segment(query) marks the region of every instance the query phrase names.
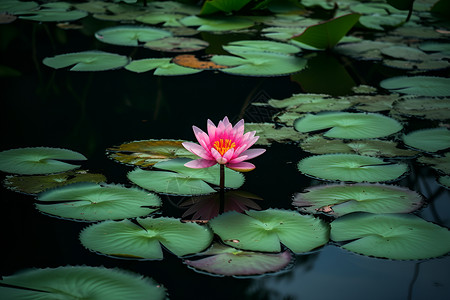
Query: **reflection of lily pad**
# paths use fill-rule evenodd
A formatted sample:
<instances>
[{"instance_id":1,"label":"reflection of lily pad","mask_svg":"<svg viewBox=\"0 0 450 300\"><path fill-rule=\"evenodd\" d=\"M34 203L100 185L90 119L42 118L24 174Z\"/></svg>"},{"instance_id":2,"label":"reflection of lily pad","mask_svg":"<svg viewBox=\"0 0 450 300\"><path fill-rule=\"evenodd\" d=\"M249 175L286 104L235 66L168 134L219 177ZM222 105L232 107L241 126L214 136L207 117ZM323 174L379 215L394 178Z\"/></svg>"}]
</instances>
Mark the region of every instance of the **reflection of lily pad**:
<instances>
[{"instance_id":1,"label":"reflection of lily pad","mask_svg":"<svg viewBox=\"0 0 450 300\"><path fill-rule=\"evenodd\" d=\"M140 141L135 141L108 148L107 153L109 157L122 163L143 167L143 168L151 166L158 162L168 160L179 157L183 157L195 159L197 156L188 151L182 146L183 140L144 140Z\"/></svg>"},{"instance_id":2,"label":"reflection of lily pad","mask_svg":"<svg viewBox=\"0 0 450 300\"><path fill-rule=\"evenodd\" d=\"M282 270L288 266L292 260L292 256L288 250L277 254L246 251L239 250L234 248L215 243L210 249L200 254L203 258L195 260L195 257L188 260L184 260L184 263L202 272L207 272L214 275L231 276L244 276L259 275L271 272L276 272Z\"/></svg>"},{"instance_id":3,"label":"reflection of lily pad","mask_svg":"<svg viewBox=\"0 0 450 300\"><path fill-rule=\"evenodd\" d=\"M213 235L209 228L195 223L182 223L179 219L163 217L158 218L139 218L136 220L137 224L127 219L118 222L114 221L106 221L92 225L86 228L81 232L80 237L81 243L87 248L104 254L122 257L131 257L145 259L163 259L163 253L161 244L177 256L181 256L200 252L210 245Z\"/></svg>"},{"instance_id":4,"label":"reflection of lily pad","mask_svg":"<svg viewBox=\"0 0 450 300\"><path fill-rule=\"evenodd\" d=\"M433 120L445 120L449 118L450 112L450 99L426 98L418 97L420 98L408 98L398 101L394 104L394 108L396 112L407 115L418 116Z\"/></svg>"},{"instance_id":5,"label":"reflection of lily pad","mask_svg":"<svg viewBox=\"0 0 450 300\"><path fill-rule=\"evenodd\" d=\"M325 137L357 139L377 138L387 136L399 131L402 129L402 125L398 121L380 114L368 113L329 112L331 113L309 114L295 121L294 128L300 132L309 132L321 130L328 130L324 134Z\"/></svg>"},{"instance_id":6,"label":"reflection of lily pad","mask_svg":"<svg viewBox=\"0 0 450 300\"><path fill-rule=\"evenodd\" d=\"M68 67L74 65L69 71L101 71L115 69L122 67L128 64L129 60L128 57L116 54L99 51L83 51L85 52L72 53L57 55L58 56L44 58L43 63L48 66L57 69Z\"/></svg>"},{"instance_id":7,"label":"reflection of lily pad","mask_svg":"<svg viewBox=\"0 0 450 300\"><path fill-rule=\"evenodd\" d=\"M137 46L142 43L167 37L173 35L168 31L156 28L140 26L117 26L115 27L108 27L97 32L96 31L95 37L99 40L103 42L116 45L133 46Z\"/></svg>"},{"instance_id":8,"label":"reflection of lily pad","mask_svg":"<svg viewBox=\"0 0 450 300\"><path fill-rule=\"evenodd\" d=\"M84 299L134 300L147 299L151 294L151 299L158 300L166 299L166 291L164 287L151 279L143 276L119 269L109 269L102 267L76 266L66 266L62 267L41 269L32 269L23 271L14 275L4 276L0 282L6 286L0 286L0 295L5 299L79 299L81 294Z\"/></svg>"},{"instance_id":9,"label":"reflection of lily pad","mask_svg":"<svg viewBox=\"0 0 450 300\"><path fill-rule=\"evenodd\" d=\"M35 174L45 174L62 172L78 168L79 166L63 162L60 160L86 160L86 157L79 153L66 149L42 147L19 148L7 150L0 152L0 171L18 174L34 175Z\"/></svg>"},{"instance_id":10,"label":"reflection of lily pad","mask_svg":"<svg viewBox=\"0 0 450 300\"><path fill-rule=\"evenodd\" d=\"M155 194L148 193L147 191L136 188L127 188L120 185L109 184L79 183L47 191L39 194L37 200L45 202L50 202L53 204L36 204L37 209L45 213L66 218L89 221L130 218L147 215L157 210L161 204L160 198Z\"/></svg>"},{"instance_id":11,"label":"reflection of lily pad","mask_svg":"<svg viewBox=\"0 0 450 300\"><path fill-rule=\"evenodd\" d=\"M174 52L189 52L202 50L209 46L209 43L200 39L183 37L168 37L156 40L145 43L144 47L157 51Z\"/></svg>"},{"instance_id":12,"label":"reflection of lily pad","mask_svg":"<svg viewBox=\"0 0 450 300\"><path fill-rule=\"evenodd\" d=\"M443 128L432 128L430 129L425 129L417 130L403 136L403 140L405 144L416 149L428 152L434 152L446 149L450 147L450 130Z\"/></svg>"},{"instance_id":13,"label":"reflection of lily pad","mask_svg":"<svg viewBox=\"0 0 450 300\"><path fill-rule=\"evenodd\" d=\"M450 174L450 154L448 151L444 156L440 157L427 157L423 156L419 158L418 157L418 162L428 165L435 169L443 172L447 174Z\"/></svg>"},{"instance_id":14,"label":"reflection of lily pad","mask_svg":"<svg viewBox=\"0 0 450 300\"><path fill-rule=\"evenodd\" d=\"M293 199L293 204L302 212L314 214L320 212L337 217L354 212L387 213L407 213L419 209L423 203L423 198L417 193L406 188L389 185L377 184L349 184L341 185L334 184L332 185L323 185L308 188L301 193L297 193Z\"/></svg>"},{"instance_id":15,"label":"reflection of lily pad","mask_svg":"<svg viewBox=\"0 0 450 300\"><path fill-rule=\"evenodd\" d=\"M37 194L45 190L75 183L82 182L93 182L98 183L106 181L106 177L101 174L93 174L83 170L78 170L76 171L68 171L63 173L43 175L27 176L7 176L4 182L5 186L14 191L30 194Z\"/></svg>"},{"instance_id":16,"label":"reflection of lily pad","mask_svg":"<svg viewBox=\"0 0 450 300\"><path fill-rule=\"evenodd\" d=\"M400 76L386 79L380 82L380 86L393 92L397 92L405 94L411 94L421 96L450 96L450 78L427 76Z\"/></svg>"},{"instance_id":17,"label":"reflection of lily pad","mask_svg":"<svg viewBox=\"0 0 450 300\"><path fill-rule=\"evenodd\" d=\"M355 182L379 182L396 180L408 170L408 165L401 163L389 163L379 158L366 156L362 156L354 154L327 154L308 157L302 160L298 164L299 171L308 175L327 180Z\"/></svg>"},{"instance_id":18,"label":"reflection of lily pad","mask_svg":"<svg viewBox=\"0 0 450 300\"><path fill-rule=\"evenodd\" d=\"M377 214L359 213L357 214L351 214L337 219L331 223L331 239L337 242L346 241L350 241L342 246L342 248L358 253L371 256L401 260L422 259L436 257L447 254L450 250L450 232L448 229L426 221L414 215L406 214Z\"/></svg>"},{"instance_id":19,"label":"reflection of lily pad","mask_svg":"<svg viewBox=\"0 0 450 300\"><path fill-rule=\"evenodd\" d=\"M307 252L323 245L328 241L328 226L325 222L310 215L302 215L296 212L292 211L273 209L269 209L264 211L248 211L246 215L234 212L225 213L211 220L209 223L214 232L220 237L225 244L241 249L268 252L281 252L280 242L295 253Z\"/></svg>"}]
</instances>

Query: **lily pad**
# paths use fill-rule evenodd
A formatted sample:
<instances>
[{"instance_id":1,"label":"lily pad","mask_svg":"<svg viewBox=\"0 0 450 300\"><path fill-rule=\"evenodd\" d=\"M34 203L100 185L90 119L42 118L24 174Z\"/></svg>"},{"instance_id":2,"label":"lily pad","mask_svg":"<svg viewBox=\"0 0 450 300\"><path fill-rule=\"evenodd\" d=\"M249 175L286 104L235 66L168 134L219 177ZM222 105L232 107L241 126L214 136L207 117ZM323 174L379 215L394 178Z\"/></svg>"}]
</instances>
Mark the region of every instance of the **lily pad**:
<instances>
[{"instance_id":1,"label":"lily pad","mask_svg":"<svg viewBox=\"0 0 450 300\"><path fill-rule=\"evenodd\" d=\"M345 110L353 105L350 101L344 98L334 98L328 95L318 94L295 94L290 97L285 99L280 100L270 99L268 102L268 104L274 107L280 108L287 107L288 110L292 112L311 112L330 111Z\"/></svg>"},{"instance_id":2,"label":"lily pad","mask_svg":"<svg viewBox=\"0 0 450 300\"><path fill-rule=\"evenodd\" d=\"M116 146L107 149L107 156L119 162L145 168L153 165L158 162L173 159L178 157L182 157L195 159L197 156L188 151L182 146L183 140L143 140L139 141L135 141L126 143Z\"/></svg>"},{"instance_id":3,"label":"lily pad","mask_svg":"<svg viewBox=\"0 0 450 300\"><path fill-rule=\"evenodd\" d=\"M428 165L435 169L447 174L450 174L450 153L445 153L445 155L441 157L427 157L423 156L419 158L418 157L418 162L421 163Z\"/></svg>"},{"instance_id":4,"label":"lily pad","mask_svg":"<svg viewBox=\"0 0 450 300\"><path fill-rule=\"evenodd\" d=\"M386 79L380 82L380 86L385 89L395 92L406 94L409 94L421 96L450 96L450 78L439 77L429 76L400 76Z\"/></svg>"},{"instance_id":5,"label":"lily pad","mask_svg":"<svg viewBox=\"0 0 450 300\"><path fill-rule=\"evenodd\" d=\"M106 221L92 225L84 229L80 234L80 241L88 249L108 255L122 257L158 260L163 258L163 253L161 244L175 255L180 256L197 253L208 247L213 239L213 235L209 227L200 225L195 223L182 223L179 219L164 217L158 218L138 218L135 223L127 219L120 221Z\"/></svg>"},{"instance_id":6,"label":"lily pad","mask_svg":"<svg viewBox=\"0 0 450 300\"><path fill-rule=\"evenodd\" d=\"M85 51L83 52L71 53L58 55L53 57L48 57L44 58L43 63L48 66L52 68L58 69L68 67L74 65L69 71L102 71L115 69L120 68L128 64L129 60L128 57L116 54L100 51Z\"/></svg>"},{"instance_id":7,"label":"lily pad","mask_svg":"<svg viewBox=\"0 0 450 300\"><path fill-rule=\"evenodd\" d=\"M301 49L293 45L285 43L269 41L265 40L242 40L236 41L230 43L222 48L231 53L236 52L241 52L245 51L254 52L269 52L289 54L293 54L297 53L301 51Z\"/></svg>"},{"instance_id":8,"label":"lily pad","mask_svg":"<svg viewBox=\"0 0 450 300\"><path fill-rule=\"evenodd\" d=\"M408 213L418 209L423 205L424 200L418 193L403 187L381 184L333 184L331 185L323 185L307 188L302 193L298 193L294 196L292 204L297 207L300 212L314 214L319 212L336 217L355 212L386 213Z\"/></svg>"},{"instance_id":9,"label":"lily pad","mask_svg":"<svg viewBox=\"0 0 450 300\"><path fill-rule=\"evenodd\" d=\"M403 128L401 124L397 121L384 115L372 113L328 112L327 112L325 113L320 113L315 115L309 114L304 117L299 119L294 122L294 128L300 132L311 132L321 130L327 130L324 134L325 137L354 139L360 139L377 138L387 136L397 132Z\"/></svg>"},{"instance_id":10,"label":"lily pad","mask_svg":"<svg viewBox=\"0 0 450 300\"><path fill-rule=\"evenodd\" d=\"M428 129L423 129L414 131L403 136L403 142L407 145L413 148L418 149L422 151L429 152L435 152L446 149L450 147L450 130L443 128L430 128Z\"/></svg>"},{"instance_id":11,"label":"lily pad","mask_svg":"<svg viewBox=\"0 0 450 300\"><path fill-rule=\"evenodd\" d=\"M302 134L296 131L291 127L282 127L276 128L275 124L271 123L246 123L245 126L246 130L251 131L256 131L256 135L260 137L255 144L262 145L270 145L274 142L280 142L278 143L289 142L297 142L302 139L305 138L306 134Z\"/></svg>"},{"instance_id":12,"label":"lily pad","mask_svg":"<svg viewBox=\"0 0 450 300\"><path fill-rule=\"evenodd\" d=\"M426 221L414 215L406 214L380 214L359 213L348 215L337 219L331 223L331 239L337 242L350 241L341 246L342 248L365 255L400 260L426 259L441 256L447 254L450 250L450 233L448 229Z\"/></svg>"},{"instance_id":13,"label":"lily pad","mask_svg":"<svg viewBox=\"0 0 450 300\"><path fill-rule=\"evenodd\" d=\"M201 59L198 58L194 55L188 54L184 54L182 55L178 55L173 58L172 61L174 63L181 66L195 69L204 70L217 70L225 68L229 68L227 67L229 66L219 65L211 61L210 60L211 56L202 57Z\"/></svg>"},{"instance_id":14,"label":"lily pad","mask_svg":"<svg viewBox=\"0 0 450 300\"><path fill-rule=\"evenodd\" d=\"M170 58L152 58L146 59L134 60L124 68L130 71L138 73L146 72L151 70L155 70L154 75L166 76L181 75L186 75L198 73L202 71L202 70L184 67L177 64L170 62L173 60Z\"/></svg>"},{"instance_id":15,"label":"lily pad","mask_svg":"<svg viewBox=\"0 0 450 300\"><path fill-rule=\"evenodd\" d=\"M373 112L390 111L393 107L393 103L400 98L398 94L394 94L384 95L376 94L378 95L359 95L343 97L354 104L354 108L358 110L369 112Z\"/></svg>"},{"instance_id":16,"label":"lily pad","mask_svg":"<svg viewBox=\"0 0 450 300\"><path fill-rule=\"evenodd\" d=\"M186 26L200 26L196 29L199 31L229 31L247 28L253 26L254 22L248 19L241 17L236 16L218 17L211 18L199 17L192 15L193 16L188 16L180 20L181 23Z\"/></svg>"},{"instance_id":17,"label":"lily pad","mask_svg":"<svg viewBox=\"0 0 450 300\"><path fill-rule=\"evenodd\" d=\"M226 244L239 249L268 252L281 252L281 243L295 253L301 253L310 251L323 245L328 242L328 226L325 222L310 215L302 215L293 211L272 209L261 211L248 211L246 215L235 212L229 212L212 219L209 223L212 229L222 240Z\"/></svg>"},{"instance_id":18,"label":"lily pad","mask_svg":"<svg viewBox=\"0 0 450 300\"><path fill-rule=\"evenodd\" d=\"M0 11L2 12L6 12L12 14L16 13L17 12L21 12L35 9L39 7L39 4L33 1L29 1L25 2L16 0L2 0L0 3Z\"/></svg>"},{"instance_id":19,"label":"lily pad","mask_svg":"<svg viewBox=\"0 0 450 300\"><path fill-rule=\"evenodd\" d=\"M408 170L408 166L403 163L389 163L380 158L350 154L327 154L308 157L302 160L298 164L298 168L300 172L313 177L322 179L336 181L359 182L377 182L392 181L397 179L401 176Z\"/></svg>"},{"instance_id":20,"label":"lily pad","mask_svg":"<svg viewBox=\"0 0 450 300\"><path fill-rule=\"evenodd\" d=\"M246 276L259 275L276 272L280 271L288 267L292 260L292 256L288 250L276 254L245 251L215 243L210 249L200 254L203 258L195 260L195 257L184 260L184 263L195 270L221 276Z\"/></svg>"},{"instance_id":21,"label":"lily pad","mask_svg":"<svg viewBox=\"0 0 450 300\"><path fill-rule=\"evenodd\" d=\"M131 46L137 46L143 43L167 37L172 36L171 32L156 28L140 26L118 26L114 27L108 27L99 31L95 33L95 37L99 40L103 42L116 45Z\"/></svg>"},{"instance_id":22,"label":"lily pad","mask_svg":"<svg viewBox=\"0 0 450 300\"><path fill-rule=\"evenodd\" d=\"M449 118L450 112L450 99L448 98L443 99L435 98L428 98L420 97L418 98L408 98L397 101L394 105L394 110L402 114L412 116L417 116L433 120L445 120Z\"/></svg>"},{"instance_id":23,"label":"lily pad","mask_svg":"<svg viewBox=\"0 0 450 300\"><path fill-rule=\"evenodd\" d=\"M157 51L172 52L189 52L202 50L209 46L209 43L200 39L183 37L169 37L160 39L148 42L144 44L144 47L153 50Z\"/></svg>"},{"instance_id":24,"label":"lily pad","mask_svg":"<svg viewBox=\"0 0 450 300\"><path fill-rule=\"evenodd\" d=\"M84 170L77 170L75 171L67 171L62 173L45 175L25 176L7 176L4 181L4 185L11 190L28 194L37 194L49 189L80 182L96 182L94 183L106 182L106 177L101 174L97 174L89 173Z\"/></svg>"},{"instance_id":25,"label":"lily pad","mask_svg":"<svg viewBox=\"0 0 450 300\"><path fill-rule=\"evenodd\" d=\"M450 189L450 176L446 175L448 176L442 176L438 178L438 183L445 187L445 188Z\"/></svg>"},{"instance_id":26,"label":"lily pad","mask_svg":"<svg viewBox=\"0 0 450 300\"><path fill-rule=\"evenodd\" d=\"M204 2L200 13L201 15L205 15L210 14L221 11L221 12L230 13L235 12L233 11L238 11L250 2L253 0L209 0Z\"/></svg>"},{"instance_id":27,"label":"lily pad","mask_svg":"<svg viewBox=\"0 0 450 300\"><path fill-rule=\"evenodd\" d=\"M150 14L146 14L138 16L135 20L146 24L154 24L154 25L162 23L162 26L179 27L184 26L180 23L180 19L181 19L187 16L185 14L175 13L148 13Z\"/></svg>"},{"instance_id":28,"label":"lily pad","mask_svg":"<svg viewBox=\"0 0 450 300\"><path fill-rule=\"evenodd\" d=\"M79 10L68 10L56 8L45 8L43 9L30 11L22 12L20 18L23 19L36 21L41 22L62 22L73 21L81 19L87 16L88 14L87 12Z\"/></svg>"},{"instance_id":29,"label":"lily pad","mask_svg":"<svg viewBox=\"0 0 450 300\"><path fill-rule=\"evenodd\" d=\"M70 185L43 192L38 196L37 200L45 202L51 202L51 204L36 204L36 208L42 212L52 215L66 218L87 221L97 221L102 220L132 218L132 217L145 216L159 209L161 202L160 198L155 194L136 188L127 188L121 185L109 184L80 183Z\"/></svg>"},{"instance_id":30,"label":"lily pad","mask_svg":"<svg viewBox=\"0 0 450 300\"><path fill-rule=\"evenodd\" d=\"M79 165L75 165L63 162L60 160L86 160L87 158L81 154L71 150L58 148L40 147L32 147L28 148L20 148L7 150L0 152L0 171L18 174L30 175L41 174L46 174L62 172L75 169L79 167Z\"/></svg>"},{"instance_id":31,"label":"lily pad","mask_svg":"<svg viewBox=\"0 0 450 300\"><path fill-rule=\"evenodd\" d=\"M149 278L138 274L116 268L112 269L101 267L77 266L67 266L63 267L40 269L29 269L13 275L8 276L4 276L0 282L4 286L0 286L0 293L4 299L75 299L83 295L82 297L94 300L108 299L113 300L120 300L124 299L135 300L147 299L158 300L162 300L166 298L166 289L161 285Z\"/></svg>"}]
</instances>

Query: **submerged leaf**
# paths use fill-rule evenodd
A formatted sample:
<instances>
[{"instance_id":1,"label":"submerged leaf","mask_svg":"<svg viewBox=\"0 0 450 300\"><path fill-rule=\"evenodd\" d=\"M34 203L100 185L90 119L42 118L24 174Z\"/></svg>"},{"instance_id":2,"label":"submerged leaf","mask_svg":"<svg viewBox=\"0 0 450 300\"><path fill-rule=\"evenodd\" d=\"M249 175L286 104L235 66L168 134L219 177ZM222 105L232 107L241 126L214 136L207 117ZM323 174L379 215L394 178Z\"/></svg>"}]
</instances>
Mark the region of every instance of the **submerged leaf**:
<instances>
[{"instance_id":1,"label":"submerged leaf","mask_svg":"<svg viewBox=\"0 0 450 300\"><path fill-rule=\"evenodd\" d=\"M48 66L52 68L59 69L74 65L69 71L102 71L115 69L120 68L128 64L129 60L128 57L116 54L100 51L86 51L82 52L63 54L52 57L48 57L44 58L43 63Z\"/></svg>"},{"instance_id":2,"label":"submerged leaf","mask_svg":"<svg viewBox=\"0 0 450 300\"><path fill-rule=\"evenodd\" d=\"M414 131L403 136L403 142L407 145L414 148L427 152L434 152L450 148L450 130L443 128L432 128L428 129L423 129Z\"/></svg>"}]
</instances>

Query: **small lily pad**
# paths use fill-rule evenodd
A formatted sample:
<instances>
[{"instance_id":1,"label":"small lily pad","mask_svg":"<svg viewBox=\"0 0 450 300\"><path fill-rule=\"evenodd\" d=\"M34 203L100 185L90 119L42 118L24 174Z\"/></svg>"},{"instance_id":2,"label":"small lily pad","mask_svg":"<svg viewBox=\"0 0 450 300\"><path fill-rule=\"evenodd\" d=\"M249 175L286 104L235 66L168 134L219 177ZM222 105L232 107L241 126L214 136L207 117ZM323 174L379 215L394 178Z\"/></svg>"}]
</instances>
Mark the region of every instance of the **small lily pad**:
<instances>
[{"instance_id":1,"label":"small lily pad","mask_svg":"<svg viewBox=\"0 0 450 300\"><path fill-rule=\"evenodd\" d=\"M202 71L197 69L184 67L177 64L170 62L173 60L170 58L152 58L146 59L134 60L124 68L130 71L138 73L146 72L151 70L155 70L154 75L168 76L179 75L186 75L198 73Z\"/></svg>"},{"instance_id":2,"label":"small lily pad","mask_svg":"<svg viewBox=\"0 0 450 300\"><path fill-rule=\"evenodd\" d=\"M245 251L215 243L211 248L204 252L199 254L204 257L196 260L195 257L184 260L185 264L197 270L215 275L226 276L246 276L259 275L281 271L289 266L293 258L288 250L276 254Z\"/></svg>"},{"instance_id":3,"label":"small lily pad","mask_svg":"<svg viewBox=\"0 0 450 300\"><path fill-rule=\"evenodd\" d=\"M235 41L230 43L222 47L227 51L231 53L236 52L248 51L251 52L269 52L289 54L293 54L297 53L301 51L301 49L293 45L285 43L269 41L265 40L241 40L239 41Z\"/></svg>"},{"instance_id":4,"label":"small lily pad","mask_svg":"<svg viewBox=\"0 0 450 300\"><path fill-rule=\"evenodd\" d=\"M356 214L350 214L337 219L331 223L331 239L337 242L350 241L341 246L345 249L365 255L400 260L426 259L441 256L447 254L450 250L450 232L448 229L426 221L417 216L408 214L380 214L358 213Z\"/></svg>"},{"instance_id":5,"label":"small lily pad","mask_svg":"<svg viewBox=\"0 0 450 300\"><path fill-rule=\"evenodd\" d=\"M182 223L179 219L164 217L158 218L138 218L135 223L127 219L120 221L106 221L92 225L84 229L80 234L80 241L88 249L108 255L122 257L145 259L159 260L163 258L163 253L161 244L177 256L182 256L197 253L208 247L213 239L213 235L209 227L200 225L195 223Z\"/></svg>"},{"instance_id":6,"label":"small lily pad","mask_svg":"<svg viewBox=\"0 0 450 300\"><path fill-rule=\"evenodd\" d=\"M83 52L63 54L52 57L48 57L44 58L43 63L48 66L52 68L58 69L68 67L74 65L69 71L102 71L115 69L123 67L129 63L128 57L116 54L100 51L85 51Z\"/></svg>"},{"instance_id":7,"label":"small lily pad","mask_svg":"<svg viewBox=\"0 0 450 300\"><path fill-rule=\"evenodd\" d=\"M300 172L313 177L322 179L336 181L359 182L379 182L392 181L397 179L401 176L408 170L408 166L403 163L389 163L380 158L350 154L325 154L305 158L298 163L298 168Z\"/></svg>"},{"instance_id":8,"label":"small lily pad","mask_svg":"<svg viewBox=\"0 0 450 300\"><path fill-rule=\"evenodd\" d=\"M321 130L327 130L324 134L325 137L339 138L358 139L378 138L390 135L399 131L404 127L397 121L384 115L372 113L328 112L325 113L320 113L315 115L309 114L304 117L299 119L294 122L294 128L300 132L309 132Z\"/></svg>"},{"instance_id":9,"label":"small lily pad","mask_svg":"<svg viewBox=\"0 0 450 300\"><path fill-rule=\"evenodd\" d=\"M191 15L184 18L179 21L186 26L199 26L196 30L203 31L228 31L242 29L250 27L254 25L254 22L248 19L242 17L234 16L220 17L208 18Z\"/></svg>"},{"instance_id":10,"label":"small lily pad","mask_svg":"<svg viewBox=\"0 0 450 300\"><path fill-rule=\"evenodd\" d=\"M328 226L325 222L310 215L302 215L296 212L292 211L272 209L261 211L248 211L246 215L235 212L225 213L211 220L209 224L213 230L222 240L226 244L236 248L254 251L273 252L281 252L281 247L280 242L295 253L301 253L310 251L323 245L328 242Z\"/></svg>"},{"instance_id":11,"label":"small lily pad","mask_svg":"<svg viewBox=\"0 0 450 300\"><path fill-rule=\"evenodd\" d=\"M157 51L170 52L189 52L202 50L209 46L209 43L200 39L183 37L167 37L165 38L156 40L145 43L144 46L146 48Z\"/></svg>"},{"instance_id":12,"label":"small lily pad","mask_svg":"<svg viewBox=\"0 0 450 300\"><path fill-rule=\"evenodd\" d=\"M99 40L103 42L116 45L131 46L137 46L140 44L151 41L167 37L172 36L171 32L156 28L140 26L117 26L115 27L108 27L97 32L96 31L95 37Z\"/></svg>"},{"instance_id":13,"label":"small lily pad","mask_svg":"<svg viewBox=\"0 0 450 300\"><path fill-rule=\"evenodd\" d=\"M126 143L116 146L107 149L107 155L111 158L119 162L145 168L153 165L158 162L173 159L178 157L182 157L195 159L197 156L188 151L182 146L183 140L142 140L140 141L135 141Z\"/></svg>"},{"instance_id":14,"label":"small lily pad","mask_svg":"<svg viewBox=\"0 0 450 300\"><path fill-rule=\"evenodd\" d=\"M74 299L82 297L90 299L129 300L134 300L149 299L149 294L152 300L162 300L166 298L166 288L147 277L127 271L119 269L110 269L102 267L76 266L66 266L62 267L41 269L31 269L25 270L13 275L3 277L0 281L0 294L5 299Z\"/></svg>"},{"instance_id":15,"label":"small lily pad","mask_svg":"<svg viewBox=\"0 0 450 300\"><path fill-rule=\"evenodd\" d=\"M46 174L62 172L78 168L79 166L60 161L63 160L86 160L87 158L81 154L67 149L43 147L31 147L29 148L20 148L7 150L0 152L0 171L18 174L30 175L41 174Z\"/></svg>"},{"instance_id":16,"label":"small lily pad","mask_svg":"<svg viewBox=\"0 0 450 300\"><path fill-rule=\"evenodd\" d=\"M300 212L315 214L319 212L336 217L355 212L386 213L408 213L418 209L423 205L424 200L418 193L403 187L381 184L333 184L331 185L323 185L307 188L302 193L298 193L294 196L292 204L298 208Z\"/></svg>"},{"instance_id":17,"label":"small lily pad","mask_svg":"<svg viewBox=\"0 0 450 300\"><path fill-rule=\"evenodd\" d=\"M127 188L120 185L108 184L82 183L78 183L46 191L38 195L37 200L44 202L51 202L51 204L36 204L36 208L42 212L52 215L66 218L87 221L97 221L102 220L132 218L132 217L145 216L159 209L161 202L160 198L155 194L149 193L144 190L136 188Z\"/></svg>"},{"instance_id":18,"label":"small lily pad","mask_svg":"<svg viewBox=\"0 0 450 300\"><path fill-rule=\"evenodd\" d=\"M418 149L422 151L429 152L435 152L439 151L444 150L450 147L450 130L443 128L431 128L427 129L423 129L414 131L403 136L403 142L407 145L413 148Z\"/></svg>"},{"instance_id":19,"label":"small lily pad","mask_svg":"<svg viewBox=\"0 0 450 300\"><path fill-rule=\"evenodd\" d=\"M421 96L450 96L450 78L439 77L429 76L400 76L386 79L380 82L380 86L385 89L395 92L406 94L409 94Z\"/></svg>"},{"instance_id":20,"label":"small lily pad","mask_svg":"<svg viewBox=\"0 0 450 300\"><path fill-rule=\"evenodd\" d=\"M435 169L447 174L450 174L450 153L445 153L445 155L441 157L427 157L423 156L417 159L418 162L421 163L428 165Z\"/></svg>"}]
</instances>

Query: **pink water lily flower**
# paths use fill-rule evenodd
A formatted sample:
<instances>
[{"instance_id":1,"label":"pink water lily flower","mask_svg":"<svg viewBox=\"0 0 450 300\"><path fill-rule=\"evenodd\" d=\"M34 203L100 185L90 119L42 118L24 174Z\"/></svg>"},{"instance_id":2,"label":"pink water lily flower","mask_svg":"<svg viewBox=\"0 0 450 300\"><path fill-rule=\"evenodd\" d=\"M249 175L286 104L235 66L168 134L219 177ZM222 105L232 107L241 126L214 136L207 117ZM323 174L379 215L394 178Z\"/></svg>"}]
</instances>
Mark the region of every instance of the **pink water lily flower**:
<instances>
[{"instance_id":1,"label":"pink water lily flower","mask_svg":"<svg viewBox=\"0 0 450 300\"><path fill-rule=\"evenodd\" d=\"M234 170L243 172L252 170L256 167L251 163L245 161L258 156L265 152L265 149L248 149L258 140L259 136L255 136L256 131L248 132L244 134L244 120L241 120L233 127L226 116L222 121L219 121L217 128L211 120L207 120L207 130L208 134L197 127L193 126L194 133L199 143L185 142L181 144L188 150L201 158L193 160L185 164L186 167L195 168L205 168L210 167L218 163Z\"/></svg>"}]
</instances>

